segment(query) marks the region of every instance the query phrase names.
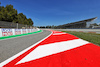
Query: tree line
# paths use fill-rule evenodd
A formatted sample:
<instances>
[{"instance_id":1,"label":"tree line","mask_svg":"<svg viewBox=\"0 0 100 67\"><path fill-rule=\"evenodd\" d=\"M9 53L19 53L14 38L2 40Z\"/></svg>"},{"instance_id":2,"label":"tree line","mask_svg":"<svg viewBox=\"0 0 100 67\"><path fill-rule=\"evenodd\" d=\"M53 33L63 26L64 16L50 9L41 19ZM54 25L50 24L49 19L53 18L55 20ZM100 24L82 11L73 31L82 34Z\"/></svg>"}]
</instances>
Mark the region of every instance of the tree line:
<instances>
[{"instance_id":1,"label":"tree line","mask_svg":"<svg viewBox=\"0 0 100 67\"><path fill-rule=\"evenodd\" d=\"M0 6L0 21L6 21L10 22L23 24L32 26L33 24L33 22L31 18L27 18L23 13L19 13L19 15L17 10L13 8L13 5L9 4L11 5L7 5L4 7L5 6ZM0 4L1 4L1 3L0 2Z\"/></svg>"},{"instance_id":2,"label":"tree line","mask_svg":"<svg viewBox=\"0 0 100 67\"><path fill-rule=\"evenodd\" d=\"M52 26L48 25L46 26L36 26L39 28L49 28L56 29L57 27L58 26L50 25Z\"/></svg>"}]
</instances>

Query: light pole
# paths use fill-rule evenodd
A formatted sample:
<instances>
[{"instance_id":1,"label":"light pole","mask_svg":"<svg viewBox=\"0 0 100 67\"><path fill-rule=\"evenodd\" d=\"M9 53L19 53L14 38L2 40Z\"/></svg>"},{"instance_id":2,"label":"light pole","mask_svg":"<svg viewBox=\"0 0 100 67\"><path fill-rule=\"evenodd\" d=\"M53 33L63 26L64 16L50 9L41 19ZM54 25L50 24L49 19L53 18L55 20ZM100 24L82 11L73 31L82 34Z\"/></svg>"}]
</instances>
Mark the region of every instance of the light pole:
<instances>
[{"instance_id":1,"label":"light pole","mask_svg":"<svg viewBox=\"0 0 100 67\"><path fill-rule=\"evenodd\" d=\"M18 22L16 22L17 24L17 30L18 28Z\"/></svg>"},{"instance_id":2,"label":"light pole","mask_svg":"<svg viewBox=\"0 0 100 67\"><path fill-rule=\"evenodd\" d=\"M26 24L26 28L27 30L27 26Z\"/></svg>"}]
</instances>

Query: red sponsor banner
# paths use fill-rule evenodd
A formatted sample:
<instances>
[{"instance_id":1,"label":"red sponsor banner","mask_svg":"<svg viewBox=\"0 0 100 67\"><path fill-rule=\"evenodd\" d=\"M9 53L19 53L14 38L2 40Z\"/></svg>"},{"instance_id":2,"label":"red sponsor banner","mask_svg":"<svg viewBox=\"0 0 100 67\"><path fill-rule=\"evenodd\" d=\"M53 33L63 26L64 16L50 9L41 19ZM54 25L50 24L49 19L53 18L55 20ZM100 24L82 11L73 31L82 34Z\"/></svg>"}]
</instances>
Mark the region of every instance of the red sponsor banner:
<instances>
[{"instance_id":1,"label":"red sponsor banner","mask_svg":"<svg viewBox=\"0 0 100 67\"><path fill-rule=\"evenodd\" d=\"M11 32L2 32L2 36L9 36L14 34Z\"/></svg>"},{"instance_id":2,"label":"red sponsor banner","mask_svg":"<svg viewBox=\"0 0 100 67\"><path fill-rule=\"evenodd\" d=\"M15 35L21 34L21 29L15 29Z\"/></svg>"},{"instance_id":3,"label":"red sponsor banner","mask_svg":"<svg viewBox=\"0 0 100 67\"><path fill-rule=\"evenodd\" d=\"M28 30L28 33L30 33L30 30Z\"/></svg>"},{"instance_id":4,"label":"red sponsor banner","mask_svg":"<svg viewBox=\"0 0 100 67\"><path fill-rule=\"evenodd\" d=\"M22 29L22 33L25 34L26 32L27 34L26 29Z\"/></svg>"},{"instance_id":5,"label":"red sponsor banner","mask_svg":"<svg viewBox=\"0 0 100 67\"><path fill-rule=\"evenodd\" d=\"M32 32L31 31L31 29L28 29L28 33Z\"/></svg>"},{"instance_id":6,"label":"red sponsor banner","mask_svg":"<svg viewBox=\"0 0 100 67\"><path fill-rule=\"evenodd\" d=\"M27 33L25 32L27 31L23 31L23 34Z\"/></svg>"},{"instance_id":7,"label":"red sponsor banner","mask_svg":"<svg viewBox=\"0 0 100 67\"><path fill-rule=\"evenodd\" d=\"M33 29L31 29L31 32L33 32Z\"/></svg>"},{"instance_id":8,"label":"red sponsor banner","mask_svg":"<svg viewBox=\"0 0 100 67\"><path fill-rule=\"evenodd\" d=\"M21 34L21 31L17 31L16 30L15 35Z\"/></svg>"},{"instance_id":9,"label":"red sponsor banner","mask_svg":"<svg viewBox=\"0 0 100 67\"><path fill-rule=\"evenodd\" d=\"M2 33L2 36L8 36L13 35L12 29L1 29Z\"/></svg>"}]
</instances>

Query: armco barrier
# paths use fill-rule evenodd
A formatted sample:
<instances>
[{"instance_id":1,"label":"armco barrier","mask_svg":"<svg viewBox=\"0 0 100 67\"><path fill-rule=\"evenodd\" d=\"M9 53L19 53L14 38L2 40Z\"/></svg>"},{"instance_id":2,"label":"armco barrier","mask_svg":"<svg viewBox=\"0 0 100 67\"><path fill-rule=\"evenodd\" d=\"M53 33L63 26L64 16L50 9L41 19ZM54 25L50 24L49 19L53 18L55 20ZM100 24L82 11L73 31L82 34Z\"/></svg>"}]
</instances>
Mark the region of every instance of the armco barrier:
<instances>
[{"instance_id":1,"label":"armco barrier","mask_svg":"<svg viewBox=\"0 0 100 67\"><path fill-rule=\"evenodd\" d=\"M1 28L0 31L0 37L6 36L17 35L22 34L29 33L37 31L39 31L39 29L11 29Z\"/></svg>"}]
</instances>

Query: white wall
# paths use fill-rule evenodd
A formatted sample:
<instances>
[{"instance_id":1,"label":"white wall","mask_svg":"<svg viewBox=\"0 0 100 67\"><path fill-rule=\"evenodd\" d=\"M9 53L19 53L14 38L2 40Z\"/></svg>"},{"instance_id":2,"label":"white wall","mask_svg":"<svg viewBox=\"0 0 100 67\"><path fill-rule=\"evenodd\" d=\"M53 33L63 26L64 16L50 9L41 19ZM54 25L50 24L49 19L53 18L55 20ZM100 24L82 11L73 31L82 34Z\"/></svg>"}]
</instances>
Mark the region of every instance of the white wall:
<instances>
[{"instance_id":1,"label":"white wall","mask_svg":"<svg viewBox=\"0 0 100 67\"><path fill-rule=\"evenodd\" d=\"M92 32L100 34L100 29L54 29L52 30L64 31L71 31L84 32Z\"/></svg>"},{"instance_id":2,"label":"white wall","mask_svg":"<svg viewBox=\"0 0 100 67\"><path fill-rule=\"evenodd\" d=\"M37 31L39 31L39 29L12 29L0 28L0 37L7 36L16 35L20 34L29 33Z\"/></svg>"}]
</instances>

